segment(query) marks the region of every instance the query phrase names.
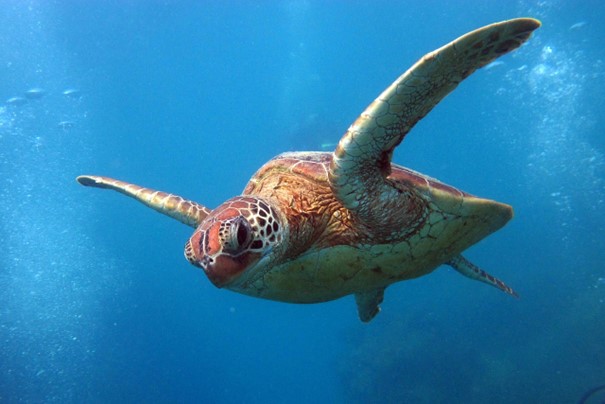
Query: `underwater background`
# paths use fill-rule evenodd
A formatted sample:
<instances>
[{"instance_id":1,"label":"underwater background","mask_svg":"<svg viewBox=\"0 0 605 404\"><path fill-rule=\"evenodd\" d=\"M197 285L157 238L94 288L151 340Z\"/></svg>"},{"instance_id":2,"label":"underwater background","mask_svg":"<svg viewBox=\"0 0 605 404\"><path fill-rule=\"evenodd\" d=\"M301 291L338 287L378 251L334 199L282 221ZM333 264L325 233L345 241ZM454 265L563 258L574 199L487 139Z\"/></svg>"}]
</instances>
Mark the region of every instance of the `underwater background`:
<instances>
[{"instance_id":1,"label":"underwater background","mask_svg":"<svg viewBox=\"0 0 605 404\"><path fill-rule=\"evenodd\" d=\"M0 107L0 402L213 402L217 403L400 402L577 402L590 389L605 384L605 100L605 3L598 1L304 1L173 2L169 1L8 1L0 1L0 99L7 100ZM474 194L512 204L516 215L509 225L468 250L465 256L512 286L520 295L519 300L443 267L426 277L389 286L381 312L370 324L360 323L352 296L324 304L296 305L261 300L218 289L183 258L183 246L193 230L113 192L84 188L74 181L78 174L101 174L181 195L212 207L239 193L257 168L279 152L301 150L331 151L351 122L385 88L421 56L471 30L493 22L520 16L536 17L543 23L526 45L471 76L415 127L395 153L394 161ZM599 392L587 402L602 402L605 393Z\"/></svg>"}]
</instances>

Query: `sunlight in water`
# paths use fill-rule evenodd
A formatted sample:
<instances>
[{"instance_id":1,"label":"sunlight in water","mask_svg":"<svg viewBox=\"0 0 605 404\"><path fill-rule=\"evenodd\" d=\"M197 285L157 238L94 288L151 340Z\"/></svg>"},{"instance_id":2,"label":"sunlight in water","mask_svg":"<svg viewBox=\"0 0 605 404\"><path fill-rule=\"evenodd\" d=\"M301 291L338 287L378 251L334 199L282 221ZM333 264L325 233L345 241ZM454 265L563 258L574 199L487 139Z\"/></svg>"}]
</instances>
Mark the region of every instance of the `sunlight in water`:
<instances>
[{"instance_id":1,"label":"sunlight in water","mask_svg":"<svg viewBox=\"0 0 605 404\"><path fill-rule=\"evenodd\" d=\"M581 51L570 54L547 44L541 51L541 63L534 67L529 76L529 86L537 101L546 112L534 131L535 152L530 157L530 165L534 165L540 172L540 176L553 177L559 182L558 176L563 175L569 176L571 189L553 190L553 195L564 200L568 198L570 193L578 191L591 199L598 207L604 203L602 172L604 168L604 156L590 144L590 140L585 137L592 125L590 111L580 110L579 106L584 105L582 98L585 86L589 83L588 72L584 72L584 59ZM567 202L560 202L561 209L570 209ZM573 189L574 185L582 189Z\"/></svg>"},{"instance_id":2,"label":"sunlight in water","mask_svg":"<svg viewBox=\"0 0 605 404\"><path fill-rule=\"evenodd\" d=\"M92 210L77 203L76 186L73 179L77 167L91 158L87 145L87 130L85 102L72 91L63 90L74 84L72 76L66 74L68 57L50 39L50 33L40 10L15 8L11 20L24 34L16 49L13 42L0 39L0 51L9 65L7 80L13 84L15 93L0 108L0 243L0 334L3 348L0 352L3 373L0 391L19 381L25 401L66 400L90 371L85 365L95 354L95 310L105 275L93 273L99 262L106 262L105 269L114 266L101 249L96 249L83 225Z\"/></svg>"},{"instance_id":3,"label":"sunlight in water","mask_svg":"<svg viewBox=\"0 0 605 404\"><path fill-rule=\"evenodd\" d=\"M527 133L531 134L527 148L527 180L532 192L543 192L561 214L562 238L566 237L564 228L577 224L578 216L600 212L605 205L605 156L592 143L597 111L587 108L586 91L592 81L605 78L602 62L589 60L581 49L576 49L570 43L541 43L535 40L534 48L539 57L536 64L509 71L506 76L512 85L518 89L518 93L527 94L528 88L532 95L519 100L533 116Z\"/></svg>"}]
</instances>

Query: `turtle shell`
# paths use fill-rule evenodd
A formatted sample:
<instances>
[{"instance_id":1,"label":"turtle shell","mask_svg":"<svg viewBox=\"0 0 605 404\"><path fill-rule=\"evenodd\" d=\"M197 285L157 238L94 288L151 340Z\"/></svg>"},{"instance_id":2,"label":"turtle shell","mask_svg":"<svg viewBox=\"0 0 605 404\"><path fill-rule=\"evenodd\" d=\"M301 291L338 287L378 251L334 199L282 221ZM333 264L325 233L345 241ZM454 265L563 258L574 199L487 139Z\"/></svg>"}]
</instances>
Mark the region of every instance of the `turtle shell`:
<instances>
[{"instance_id":1,"label":"turtle shell","mask_svg":"<svg viewBox=\"0 0 605 404\"><path fill-rule=\"evenodd\" d=\"M331 300L351 293L385 287L392 283L425 275L458 255L467 248L504 225L512 216L512 209L509 205L473 196L418 172L393 164L388 179L405 197L404 209L383 212L394 226L376 229L361 222L337 200L331 189L327 174L332 157L332 153L312 152L283 153L269 161L252 177L243 194L261 198L280 208L280 215L289 225L289 249L280 261L245 273L228 288L238 292L274 300L304 303ZM401 227L402 217L409 221Z\"/></svg>"}]
</instances>

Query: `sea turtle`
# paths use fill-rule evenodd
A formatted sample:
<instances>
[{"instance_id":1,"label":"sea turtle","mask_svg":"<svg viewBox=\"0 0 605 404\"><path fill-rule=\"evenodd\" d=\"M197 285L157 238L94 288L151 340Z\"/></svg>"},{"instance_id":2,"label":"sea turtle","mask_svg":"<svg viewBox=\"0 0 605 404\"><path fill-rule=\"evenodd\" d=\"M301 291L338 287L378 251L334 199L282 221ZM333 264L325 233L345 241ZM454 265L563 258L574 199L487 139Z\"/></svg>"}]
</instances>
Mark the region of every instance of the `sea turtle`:
<instances>
[{"instance_id":1,"label":"sea turtle","mask_svg":"<svg viewBox=\"0 0 605 404\"><path fill-rule=\"evenodd\" d=\"M201 268L215 286L252 296L286 302L305 303L323 302L354 294L360 319L367 323L379 312L385 288L396 282L426 275L445 263L468 277L488 283L511 295L517 295L510 287L462 257L462 252L508 222L513 213L509 205L473 196L412 170L391 163L393 151L412 127L464 79L476 70L521 45L541 23L535 19L520 18L489 25L471 32L424 56L371 103L349 128L333 152L291 152L280 154L261 167L251 179L241 195L228 200L213 210L182 197L99 176L81 176L76 179L82 185L115 190L196 229L185 246L185 257L194 265Z\"/></svg>"}]
</instances>

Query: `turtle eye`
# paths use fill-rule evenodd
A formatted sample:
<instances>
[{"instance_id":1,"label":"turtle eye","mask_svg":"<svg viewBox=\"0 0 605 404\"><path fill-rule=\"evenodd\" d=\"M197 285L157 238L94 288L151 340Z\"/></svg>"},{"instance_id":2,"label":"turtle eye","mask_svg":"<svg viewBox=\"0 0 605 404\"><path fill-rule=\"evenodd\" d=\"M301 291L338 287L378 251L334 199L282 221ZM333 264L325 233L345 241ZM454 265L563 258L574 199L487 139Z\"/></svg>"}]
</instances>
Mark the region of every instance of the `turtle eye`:
<instances>
[{"instance_id":1,"label":"turtle eye","mask_svg":"<svg viewBox=\"0 0 605 404\"><path fill-rule=\"evenodd\" d=\"M243 221L237 225L237 242L240 247L246 247L250 240L251 232L249 228L249 226L247 226L247 221Z\"/></svg>"},{"instance_id":2,"label":"turtle eye","mask_svg":"<svg viewBox=\"0 0 605 404\"><path fill-rule=\"evenodd\" d=\"M246 248L250 244L252 237L252 231L250 225L244 217L239 217L227 224L224 241L224 251L237 254Z\"/></svg>"}]
</instances>

